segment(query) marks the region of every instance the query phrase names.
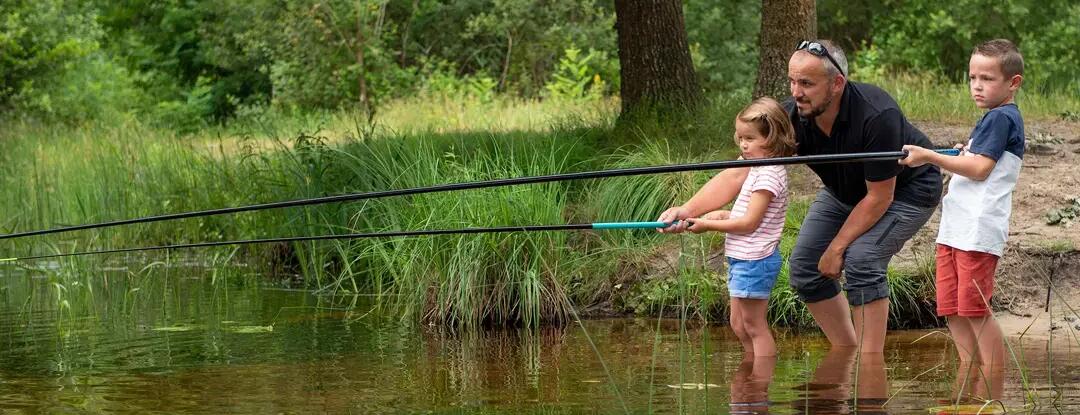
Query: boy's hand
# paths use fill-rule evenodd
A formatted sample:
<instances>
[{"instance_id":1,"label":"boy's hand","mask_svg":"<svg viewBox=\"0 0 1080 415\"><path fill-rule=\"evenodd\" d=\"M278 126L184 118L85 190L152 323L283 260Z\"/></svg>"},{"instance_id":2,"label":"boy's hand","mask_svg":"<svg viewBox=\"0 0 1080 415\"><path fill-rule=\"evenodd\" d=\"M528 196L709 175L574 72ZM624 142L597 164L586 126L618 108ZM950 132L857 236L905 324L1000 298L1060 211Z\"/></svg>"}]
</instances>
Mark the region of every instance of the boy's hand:
<instances>
[{"instance_id":1,"label":"boy's hand","mask_svg":"<svg viewBox=\"0 0 1080 415\"><path fill-rule=\"evenodd\" d=\"M675 221L679 222L665 228L658 228L657 230L661 233L672 233L677 234L686 230L689 225L685 219L690 217L689 211L685 208L681 206L666 209L659 217L656 221L669 223Z\"/></svg>"},{"instance_id":2,"label":"boy's hand","mask_svg":"<svg viewBox=\"0 0 1080 415\"><path fill-rule=\"evenodd\" d=\"M708 213L702 216L702 219L713 220L726 220L730 218L730 211L726 210L717 210Z\"/></svg>"},{"instance_id":3,"label":"boy's hand","mask_svg":"<svg viewBox=\"0 0 1080 415\"><path fill-rule=\"evenodd\" d=\"M938 154L933 151L914 145L904 145L902 149L909 154L905 158L898 160L899 164L911 167L918 167L927 163L933 155Z\"/></svg>"},{"instance_id":4,"label":"boy's hand","mask_svg":"<svg viewBox=\"0 0 1080 415\"><path fill-rule=\"evenodd\" d=\"M713 229L713 225L715 222L715 220L706 219L702 218L688 218L682 222L688 222L689 224L688 230L696 234L704 233Z\"/></svg>"}]
</instances>

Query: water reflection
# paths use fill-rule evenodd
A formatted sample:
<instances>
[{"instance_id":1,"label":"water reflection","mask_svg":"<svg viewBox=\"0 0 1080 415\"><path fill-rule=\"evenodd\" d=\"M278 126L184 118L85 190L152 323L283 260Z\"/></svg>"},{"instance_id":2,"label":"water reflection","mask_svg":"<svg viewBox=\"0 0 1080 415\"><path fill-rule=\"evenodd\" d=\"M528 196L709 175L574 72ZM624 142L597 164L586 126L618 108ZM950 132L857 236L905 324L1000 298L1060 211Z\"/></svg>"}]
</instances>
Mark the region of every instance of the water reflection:
<instances>
[{"instance_id":1,"label":"water reflection","mask_svg":"<svg viewBox=\"0 0 1080 415\"><path fill-rule=\"evenodd\" d=\"M988 401L1001 400L1003 396L1005 372L1001 367L991 368L977 362L963 362L957 365L951 393L944 402L955 404L953 405L970 404L982 405Z\"/></svg>"},{"instance_id":2,"label":"water reflection","mask_svg":"<svg viewBox=\"0 0 1080 415\"><path fill-rule=\"evenodd\" d=\"M792 402L792 407L801 412L828 413L847 413L850 409L847 400L850 395L851 376L853 369L858 348L834 348L827 353L814 370L811 381L798 388L801 393L798 399Z\"/></svg>"},{"instance_id":3,"label":"water reflection","mask_svg":"<svg viewBox=\"0 0 1080 415\"><path fill-rule=\"evenodd\" d=\"M777 360L775 356L761 357L745 356L731 380L731 391L729 407L732 414L765 414L769 412L769 398L768 389L773 377Z\"/></svg>"},{"instance_id":4,"label":"water reflection","mask_svg":"<svg viewBox=\"0 0 1080 415\"><path fill-rule=\"evenodd\" d=\"M777 357L745 360L736 336L725 326L667 319L596 319L565 327L515 328L464 331L409 324L385 311L367 313L378 305L363 296L333 297L261 288L259 278L211 278L198 269L160 268L144 275L98 272L65 279L50 275L5 275L0 290L0 412L235 413L624 413L729 413L921 413L949 403L977 404L997 395L1011 408L1026 407L1039 415L1080 410L1080 361L1074 357L1080 345L1065 336L1054 339L1013 342L1020 365L1011 362L1004 372L993 373L957 364L954 348L946 336L925 336L926 332L890 332L884 354L860 354L852 350L832 349L819 334L776 330Z\"/></svg>"}]
</instances>

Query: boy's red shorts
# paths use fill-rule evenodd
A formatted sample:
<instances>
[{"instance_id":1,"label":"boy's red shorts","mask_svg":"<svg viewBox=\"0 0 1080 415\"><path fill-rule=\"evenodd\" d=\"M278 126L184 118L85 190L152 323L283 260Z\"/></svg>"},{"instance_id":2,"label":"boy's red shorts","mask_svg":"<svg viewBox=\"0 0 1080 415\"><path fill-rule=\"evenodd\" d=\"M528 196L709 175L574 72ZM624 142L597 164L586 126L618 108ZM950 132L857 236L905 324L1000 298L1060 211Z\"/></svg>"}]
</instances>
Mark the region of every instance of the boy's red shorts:
<instances>
[{"instance_id":1,"label":"boy's red shorts","mask_svg":"<svg viewBox=\"0 0 1080 415\"><path fill-rule=\"evenodd\" d=\"M939 316L980 317L990 315L989 304L993 289L995 272L999 257L989 253L961 250L945 245L937 244L936 257L936 286L937 312Z\"/></svg>"}]
</instances>

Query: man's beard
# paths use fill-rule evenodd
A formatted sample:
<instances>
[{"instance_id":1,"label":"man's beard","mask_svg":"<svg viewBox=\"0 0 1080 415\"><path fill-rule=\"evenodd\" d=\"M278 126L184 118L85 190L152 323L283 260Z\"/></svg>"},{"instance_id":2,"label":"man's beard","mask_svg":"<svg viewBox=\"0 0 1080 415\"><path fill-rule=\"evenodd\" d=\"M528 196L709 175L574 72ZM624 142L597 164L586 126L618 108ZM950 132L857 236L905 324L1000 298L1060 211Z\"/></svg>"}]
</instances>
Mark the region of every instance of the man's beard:
<instances>
[{"instance_id":1,"label":"man's beard","mask_svg":"<svg viewBox=\"0 0 1080 415\"><path fill-rule=\"evenodd\" d=\"M824 102L820 105L811 107L808 112L798 111L801 117L810 119L820 115L824 113L831 104L834 97L830 89L825 98Z\"/></svg>"}]
</instances>

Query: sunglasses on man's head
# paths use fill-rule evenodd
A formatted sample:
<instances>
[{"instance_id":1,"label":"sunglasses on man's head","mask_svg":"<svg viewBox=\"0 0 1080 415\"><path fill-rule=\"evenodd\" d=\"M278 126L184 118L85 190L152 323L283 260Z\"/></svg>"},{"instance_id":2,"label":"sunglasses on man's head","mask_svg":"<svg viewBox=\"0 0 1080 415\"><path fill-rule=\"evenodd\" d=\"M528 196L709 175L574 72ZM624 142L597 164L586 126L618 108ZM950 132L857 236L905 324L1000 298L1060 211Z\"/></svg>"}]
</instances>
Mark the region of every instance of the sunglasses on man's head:
<instances>
[{"instance_id":1,"label":"sunglasses on man's head","mask_svg":"<svg viewBox=\"0 0 1080 415\"><path fill-rule=\"evenodd\" d=\"M828 51L825 46L817 42L806 41L804 40L799 43L795 51L801 50L805 50L814 55L820 57L825 57L834 65L841 75L846 76L843 70L836 60L831 55Z\"/></svg>"}]
</instances>

